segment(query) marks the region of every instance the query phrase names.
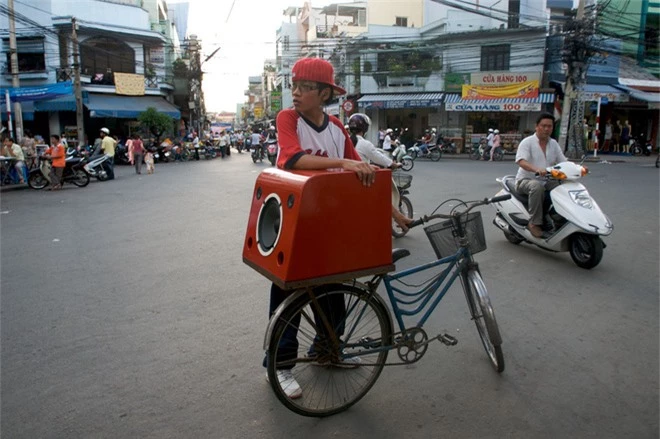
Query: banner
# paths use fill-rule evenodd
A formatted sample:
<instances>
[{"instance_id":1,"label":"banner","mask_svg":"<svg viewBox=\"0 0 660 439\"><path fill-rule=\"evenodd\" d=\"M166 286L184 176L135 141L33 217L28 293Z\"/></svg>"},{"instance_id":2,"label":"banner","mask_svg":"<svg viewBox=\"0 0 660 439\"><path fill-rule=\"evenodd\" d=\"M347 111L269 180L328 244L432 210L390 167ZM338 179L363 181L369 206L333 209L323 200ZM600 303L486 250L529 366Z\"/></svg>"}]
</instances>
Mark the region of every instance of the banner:
<instances>
[{"instance_id":1,"label":"banner","mask_svg":"<svg viewBox=\"0 0 660 439\"><path fill-rule=\"evenodd\" d=\"M70 81L36 87L29 87L9 88L10 101L15 102L32 101L39 100L52 99L64 95L73 95L73 87L71 81ZM0 89L1 96L0 99L4 104L5 96L5 89Z\"/></svg>"},{"instance_id":2,"label":"banner","mask_svg":"<svg viewBox=\"0 0 660 439\"><path fill-rule=\"evenodd\" d=\"M126 73L114 73L115 86L117 95L140 96L145 95L145 81L143 75Z\"/></svg>"},{"instance_id":3,"label":"banner","mask_svg":"<svg viewBox=\"0 0 660 439\"><path fill-rule=\"evenodd\" d=\"M534 80L525 82L513 84L505 86L496 86L462 85L462 98L472 100L482 100L508 98L537 98L539 91L539 80Z\"/></svg>"},{"instance_id":4,"label":"banner","mask_svg":"<svg viewBox=\"0 0 660 439\"><path fill-rule=\"evenodd\" d=\"M449 103L445 103L445 111L452 111L483 112L536 112L541 111L541 103L499 103L495 102L491 103L483 102L475 103L471 103L463 101L465 102Z\"/></svg>"}]
</instances>

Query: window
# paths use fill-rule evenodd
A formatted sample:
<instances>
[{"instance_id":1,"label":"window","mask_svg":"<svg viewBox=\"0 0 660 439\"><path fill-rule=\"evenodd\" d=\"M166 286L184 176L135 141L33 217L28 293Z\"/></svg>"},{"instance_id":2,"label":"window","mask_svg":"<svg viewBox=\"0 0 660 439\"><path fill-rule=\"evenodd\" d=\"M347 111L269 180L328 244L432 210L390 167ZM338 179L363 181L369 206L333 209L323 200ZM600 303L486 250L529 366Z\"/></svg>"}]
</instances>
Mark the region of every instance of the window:
<instances>
[{"instance_id":1,"label":"window","mask_svg":"<svg viewBox=\"0 0 660 439\"><path fill-rule=\"evenodd\" d=\"M290 42L288 34L283 37L283 50L284 52L288 52L290 49Z\"/></svg>"},{"instance_id":2,"label":"window","mask_svg":"<svg viewBox=\"0 0 660 439\"><path fill-rule=\"evenodd\" d=\"M514 29L519 28L520 18L520 0L509 0L508 19L508 29Z\"/></svg>"},{"instance_id":3,"label":"window","mask_svg":"<svg viewBox=\"0 0 660 439\"><path fill-rule=\"evenodd\" d=\"M18 69L19 73L34 72L46 72L44 42L43 36L38 38L17 38ZM6 54L7 67L7 71L11 73L11 56L9 48L9 38L2 41L3 50Z\"/></svg>"},{"instance_id":4,"label":"window","mask_svg":"<svg viewBox=\"0 0 660 439\"><path fill-rule=\"evenodd\" d=\"M660 43L658 23L660 22L658 14L649 14L644 34L645 57L647 62L654 58L657 60L657 58L660 54Z\"/></svg>"},{"instance_id":5,"label":"window","mask_svg":"<svg viewBox=\"0 0 660 439\"><path fill-rule=\"evenodd\" d=\"M403 27L407 27L407 17L396 17L395 22L395 26Z\"/></svg>"},{"instance_id":6,"label":"window","mask_svg":"<svg viewBox=\"0 0 660 439\"><path fill-rule=\"evenodd\" d=\"M81 45L81 51L82 74L94 76L98 74L103 75L116 72L129 73L135 73L135 51L123 42L109 38L99 37L84 41Z\"/></svg>"},{"instance_id":7,"label":"window","mask_svg":"<svg viewBox=\"0 0 660 439\"><path fill-rule=\"evenodd\" d=\"M481 46L481 71L509 70L510 64L510 44L501 44L503 45L485 46Z\"/></svg>"}]
</instances>

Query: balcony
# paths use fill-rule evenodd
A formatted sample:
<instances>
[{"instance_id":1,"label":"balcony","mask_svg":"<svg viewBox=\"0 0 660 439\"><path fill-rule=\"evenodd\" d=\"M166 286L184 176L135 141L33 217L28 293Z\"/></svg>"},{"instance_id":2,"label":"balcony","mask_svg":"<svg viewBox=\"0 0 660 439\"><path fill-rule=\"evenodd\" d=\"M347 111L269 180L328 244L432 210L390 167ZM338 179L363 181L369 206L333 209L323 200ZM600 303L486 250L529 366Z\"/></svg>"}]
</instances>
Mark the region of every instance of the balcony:
<instances>
[{"instance_id":1,"label":"balcony","mask_svg":"<svg viewBox=\"0 0 660 439\"><path fill-rule=\"evenodd\" d=\"M367 26L360 26L352 24L336 24L332 25L316 25L316 38L328 38L351 37L367 32L368 30Z\"/></svg>"},{"instance_id":2,"label":"balcony","mask_svg":"<svg viewBox=\"0 0 660 439\"><path fill-rule=\"evenodd\" d=\"M99 86L115 86L114 76L112 72L109 73L97 73L90 75L81 75L81 83ZM174 79L172 76L164 75L161 76L156 75L152 76L144 76L145 89L174 88ZM72 68L56 68L56 78L57 82L74 81L74 72Z\"/></svg>"}]
</instances>

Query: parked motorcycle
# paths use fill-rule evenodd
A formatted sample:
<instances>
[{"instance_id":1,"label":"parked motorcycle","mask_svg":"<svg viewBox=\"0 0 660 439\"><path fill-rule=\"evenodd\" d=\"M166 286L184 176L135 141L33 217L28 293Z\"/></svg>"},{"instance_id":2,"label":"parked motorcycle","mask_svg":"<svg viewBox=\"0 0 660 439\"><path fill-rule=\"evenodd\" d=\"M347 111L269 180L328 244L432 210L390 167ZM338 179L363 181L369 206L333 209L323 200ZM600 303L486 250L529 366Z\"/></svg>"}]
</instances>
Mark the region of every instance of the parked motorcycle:
<instances>
[{"instance_id":1,"label":"parked motorcycle","mask_svg":"<svg viewBox=\"0 0 660 439\"><path fill-rule=\"evenodd\" d=\"M511 175L496 179L503 186L496 196L508 194L513 196L508 200L494 203L496 214L493 223L502 230L507 240L514 244L518 244L524 241L550 251L569 251L574 262L581 268L590 269L598 265L602 258L605 245L600 236L609 236L613 230L613 224L590 195L587 190L578 180L588 172L586 167L569 161L547 168L547 178L559 181L560 185L549 192L544 208L544 235L539 238L534 237L527 228L530 218L527 207L528 197L515 191L515 176Z\"/></svg>"},{"instance_id":2,"label":"parked motorcycle","mask_svg":"<svg viewBox=\"0 0 660 439\"><path fill-rule=\"evenodd\" d=\"M90 181L90 176L84 169L85 159L80 157L67 157L65 160L65 166L62 177L61 183L69 182L79 187L84 187L88 185ZM40 159L40 163L38 167L31 170L28 177L28 186L33 189L38 190L42 189L51 184L50 177L50 172L51 166L50 160Z\"/></svg>"},{"instance_id":3,"label":"parked motorcycle","mask_svg":"<svg viewBox=\"0 0 660 439\"><path fill-rule=\"evenodd\" d=\"M652 150L652 146L651 142L647 141L640 140L639 138L635 138L632 142L632 144L630 147L630 153L635 156L640 156L643 154L650 157Z\"/></svg>"},{"instance_id":4,"label":"parked motorcycle","mask_svg":"<svg viewBox=\"0 0 660 439\"><path fill-rule=\"evenodd\" d=\"M128 149L124 144L117 144L115 149L114 162L116 164L126 165L130 164Z\"/></svg>"},{"instance_id":5,"label":"parked motorcycle","mask_svg":"<svg viewBox=\"0 0 660 439\"><path fill-rule=\"evenodd\" d=\"M418 141L408 150L409 155L411 156L412 160L416 160L418 158L428 158L431 160L436 162L439 161L442 155L442 152L440 148L437 144L428 145L426 152L423 152L421 148L422 143Z\"/></svg>"},{"instance_id":6,"label":"parked motorcycle","mask_svg":"<svg viewBox=\"0 0 660 439\"><path fill-rule=\"evenodd\" d=\"M455 143L448 140L446 140L442 137L438 137L438 144L440 145L440 149L443 154L447 153L452 154L456 154L457 152L457 147Z\"/></svg>"}]
</instances>

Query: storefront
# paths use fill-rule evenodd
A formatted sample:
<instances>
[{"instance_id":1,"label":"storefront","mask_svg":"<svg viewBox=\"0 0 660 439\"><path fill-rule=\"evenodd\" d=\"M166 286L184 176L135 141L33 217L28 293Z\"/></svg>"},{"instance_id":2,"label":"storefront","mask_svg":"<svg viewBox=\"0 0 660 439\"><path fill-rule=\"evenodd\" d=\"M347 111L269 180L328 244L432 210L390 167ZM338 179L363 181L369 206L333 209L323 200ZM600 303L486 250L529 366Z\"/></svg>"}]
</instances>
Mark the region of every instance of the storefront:
<instances>
[{"instance_id":1,"label":"storefront","mask_svg":"<svg viewBox=\"0 0 660 439\"><path fill-rule=\"evenodd\" d=\"M551 111L555 97L553 93L539 93L537 98L507 98L480 100L463 99L460 94L448 94L445 99L446 121L444 130L452 137L461 137L461 145L478 143L481 138L487 136L488 129L498 129L501 134L503 147L508 150L514 150L523 137L534 132L536 118L544 111Z\"/></svg>"},{"instance_id":2,"label":"storefront","mask_svg":"<svg viewBox=\"0 0 660 439\"><path fill-rule=\"evenodd\" d=\"M431 123L434 118L440 112L444 93L439 92L435 93L412 93L363 95L358 101L358 111L367 113L372 121L372 128L368 134L369 140L378 145L378 130L390 128L394 129L407 130L408 136L413 139L421 137L425 129L436 126Z\"/></svg>"}]
</instances>

